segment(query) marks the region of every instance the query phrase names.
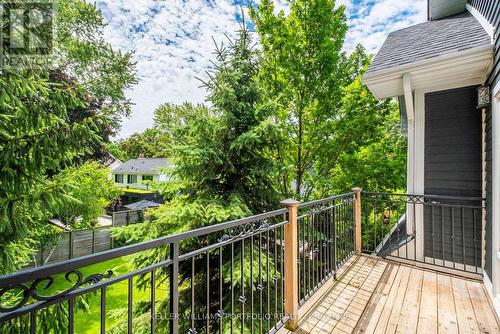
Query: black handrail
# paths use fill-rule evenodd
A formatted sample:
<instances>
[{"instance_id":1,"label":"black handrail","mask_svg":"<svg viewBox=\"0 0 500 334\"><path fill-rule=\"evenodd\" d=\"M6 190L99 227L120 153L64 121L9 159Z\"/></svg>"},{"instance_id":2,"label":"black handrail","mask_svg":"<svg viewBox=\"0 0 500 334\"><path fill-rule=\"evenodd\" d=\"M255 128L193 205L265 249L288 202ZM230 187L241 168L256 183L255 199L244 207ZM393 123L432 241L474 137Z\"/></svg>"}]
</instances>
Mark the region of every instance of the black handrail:
<instances>
[{"instance_id":1,"label":"black handrail","mask_svg":"<svg viewBox=\"0 0 500 334\"><path fill-rule=\"evenodd\" d=\"M433 266L437 269L458 271L481 275L482 215L486 199L479 197L455 196L439 195L362 192L362 210L363 230L362 247L364 252L387 258L406 261Z\"/></svg>"},{"instance_id":2,"label":"black handrail","mask_svg":"<svg viewBox=\"0 0 500 334\"><path fill-rule=\"evenodd\" d=\"M67 271L84 267L105 261L133 254L188 239L222 231L253 222L288 213L287 209L279 209L273 211L218 224L208 226L180 233L138 243L113 249L72 259L66 261L28 269L16 272L11 274L0 276L0 289L21 282L34 280Z\"/></svg>"}]
</instances>

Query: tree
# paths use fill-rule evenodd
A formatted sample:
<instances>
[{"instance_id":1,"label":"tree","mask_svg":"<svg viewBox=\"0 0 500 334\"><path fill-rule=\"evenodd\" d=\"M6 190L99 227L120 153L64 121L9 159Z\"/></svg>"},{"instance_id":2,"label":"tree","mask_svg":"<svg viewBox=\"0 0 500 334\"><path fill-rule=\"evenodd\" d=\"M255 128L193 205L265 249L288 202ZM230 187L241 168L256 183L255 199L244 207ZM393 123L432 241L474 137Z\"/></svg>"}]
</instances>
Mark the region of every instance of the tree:
<instances>
[{"instance_id":1,"label":"tree","mask_svg":"<svg viewBox=\"0 0 500 334\"><path fill-rule=\"evenodd\" d=\"M275 106L276 120L288 135L286 145L280 146L276 154L277 159L285 161L288 168L281 183L282 192L286 194L292 193L301 200L350 190L353 185L338 180L349 180L343 173L351 173L347 168L349 159L382 140L387 141L383 133L390 132L394 124L387 124L386 117L394 113L396 105L388 100L380 101L374 98L360 80L371 61L361 44L349 55L341 51L347 26L343 5L337 7L334 0L298 0L292 3L288 16L282 11L276 14L272 0L264 0L258 8L250 11L262 44L262 64L259 75L262 91L267 92L266 99ZM375 180L379 175L369 175L370 170L364 169L367 174L357 176L359 180ZM402 169L387 162L386 167L399 171ZM399 147L392 147L396 152L400 153ZM294 183L294 190L289 188Z\"/></svg>"},{"instance_id":2,"label":"tree","mask_svg":"<svg viewBox=\"0 0 500 334\"><path fill-rule=\"evenodd\" d=\"M54 178L62 168L81 162L84 157L95 153L93 148L100 147L103 141L103 128L115 126L119 110L127 110L128 103L123 90L135 81L131 55L113 51L102 39L102 29L104 25L101 13L93 6L82 0L57 1L58 9L55 16L56 46L53 67L13 71L4 69L0 75L0 167L2 174L0 181L0 274L14 271L30 261L30 256L35 250L38 238L55 208L71 200L71 180L65 177Z\"/></svg>"},{"instance_id":3,"label":"tree","mask_svg":"<svg viewBox=\"0 0 500 334\"><path fill-rule=\"evenodd\" d=\"M331 135L330 123L334 118L338 107L344 81L341 52L347 27L343 5L336 8L334 0L299 0L291 3L290 12L286 17L283 11L276 14L273 1L264 0L257 9L251 9L250 14L259 35L262 48L262 64L259 76L263 91L267 92L266 97L276 105L276 115L281 125L289 135L287 145L278 152L278 159L285 161L290 168L283 183L283 193L289 193L292 179L295 183L294 193L298 198L305 197L312 190L307 178L327 137Z\"/></svg>"},{"instance_id":4,"label":"tree","mask_svg":"<svg viewBox=\"0 0 500 334\"><path fill-rule=\"evenodd\" d=\"M258 67L256 50L253 49L249 31L243 26L234 41L229 41L228 47L217 45L214 71L208 74L209 80L204 82L211 107L185 105L179 106L166 105L156 112L156 126L168 128L172 137L176 139L173 149L176 167L171 181L162 189L164 193L177 194L172 200L159 207L153 214L154 222L118 229L116 233L132 242L162 236L238 218L277 207L279 198L275 186L279 168L269 155L279 137L279 131L270 117L271 109L261 101L261 96L256 75ZM157 249L137 255L135 262L138 268L169 257L164 249ZM219 236L209 235L201 239L183 242L183 251L214 242ZM182 267L180 274L182 283L190 276L190 269ZM186 310L183 296L188 290L180 289L181 313ZM158 282L166 285L167 274L163 272L157 275ZM151 280L144 278L138 283L146 288ZM235 244L235 258L240 252L242 247ZM158 312L163 312L166 303L160 303ZM228 266L224 264L225 277L229 277ZM223 262L230 261L225 253ZM227 308L230 303L225 302L222 308ZM215 287L210 291L219 291ZM196 279L201 279L200 272ZM196 298L206 298L200 295Z\"/></svg>"},{"instance_id":5,"label":"tree","mask_svg":"<svg viewBox=\"0 0 500 334\"><path fill-rule=\"evenodd\" d=\"M124 158L126 160L138 158L139 156L143 156L146 158L161 158L159 157L168 158L171 154L172 148L172 144L166 134L154 127L153 128L147 129L141 133L135 133L128 137L117 142L121 152L123 152Z\"/></svg>"},{"instance_id":6,"label":"tree","mask_svg":"<svg viewBox=\"0 0 500 334\"><path fill-rule=\"evenodd\" d=\"M97 222L97 218L103 214L105 208L121 195L123 191L115 185L109 176L109 170L101 166L95 162L89 162L77 167L71 167L64 170L55 177L55 179L70 179L72 184L74 185L70 192L73 201L64 201L61 206L56 208L55 215L61 217L62 223L73 229L86 228L93 228Z\"/></svg>"}]
</instances>

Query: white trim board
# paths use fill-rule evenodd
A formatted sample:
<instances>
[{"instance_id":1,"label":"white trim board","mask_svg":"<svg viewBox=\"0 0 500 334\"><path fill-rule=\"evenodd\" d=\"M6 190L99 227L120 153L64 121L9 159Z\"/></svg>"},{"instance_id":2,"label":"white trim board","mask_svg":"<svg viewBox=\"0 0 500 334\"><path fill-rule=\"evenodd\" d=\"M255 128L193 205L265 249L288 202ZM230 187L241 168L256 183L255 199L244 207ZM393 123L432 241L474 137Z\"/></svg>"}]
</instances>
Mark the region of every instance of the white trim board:
<instances>
[{"instance_id":1,"label":"white trim board","mask_svg":"<svg viewBox=\"0 0 500 334\"><path fill-rule=\"evenodd\" d=\"M489 22L478 10L467 3L466 6L467 11L469 11L476 19L481 25L486 32L487 32L491 39L492 44L494 44L495 38L495 30L494 26L489 23Z\"/></svg>"},{"instance_id":2,"label":"white trim board","mask_svg":"<svg viewBox=\"0 0 500 334\"><path fill-rule=\"evenodd\" d=\"M437 90L445 90L454 85L460 84L461 87L466 86L483 84L486 76L490 71L493 65L493 45L487 45L481 47L452 53L422 61L418 61L414 63L395 67L373 73L364 74L363 81L377 98L384 98L403 95L404 91L402 79L403 73L410 73L412 80L412 88L426 90L433 86Z\"/></svg>"},{"instance_id":3,"label":"white trim board","mask_svg":"<svg viewBox=\"0 0 500 334\"><path fill-rule=\"evenodd\" d=\"M492 90L492 96L495 98L500 98L500 80L494 87Z\"/></svg>"},{"instance_id":4,"label":"white trim board","mask_svg":"<svg viewBox=\"0 0 500 334\"><path fill-rule=\"evenodd\" d=\"M498 317L499 316L500 318L500 299L498 295L494 297L492 283L486 271L483 270L483 282L486 289L487 293L490 298L491 302L492 300L493 307Z\"/></svg>"}]
</instances>

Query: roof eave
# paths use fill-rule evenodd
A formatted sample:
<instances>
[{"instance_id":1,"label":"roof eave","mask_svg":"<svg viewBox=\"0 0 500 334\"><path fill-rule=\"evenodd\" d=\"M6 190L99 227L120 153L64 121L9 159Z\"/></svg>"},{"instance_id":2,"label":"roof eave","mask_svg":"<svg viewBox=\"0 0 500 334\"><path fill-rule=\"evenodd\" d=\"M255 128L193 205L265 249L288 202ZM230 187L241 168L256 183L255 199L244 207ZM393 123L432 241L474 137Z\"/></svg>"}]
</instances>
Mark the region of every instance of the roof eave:
<instances>
[{"instance_id":1,"label":"roof eave","mask_svg":"<svg viewBox=\"0 0 500 334\"><path fill-rule=\"evenodd\" d=\"M412 74L412 87L415 89L426 89L435 88L435 90L446 89L450 88L457 84L468 84L472 85L484 83L492 65L494 47L492 44L455 52L436 57L365 74L363 77L363 82L377 98L385 98L403 95L402 77L403 73L408 73Z\"/></svg>"}]
</instances>

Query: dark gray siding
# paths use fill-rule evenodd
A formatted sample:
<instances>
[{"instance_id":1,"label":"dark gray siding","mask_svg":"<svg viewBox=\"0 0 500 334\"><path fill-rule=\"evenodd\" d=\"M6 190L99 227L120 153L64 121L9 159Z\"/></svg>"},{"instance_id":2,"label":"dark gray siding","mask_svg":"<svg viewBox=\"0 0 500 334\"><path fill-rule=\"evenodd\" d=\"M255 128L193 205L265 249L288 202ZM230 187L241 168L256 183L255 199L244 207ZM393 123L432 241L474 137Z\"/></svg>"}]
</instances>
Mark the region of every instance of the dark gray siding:
<instances>
[{"instance_id":1,"label":"dark gray siding","mask_svg":"<svg viewBox=\"0 0 500 334\"><path fill-rule=\"evenodd\" d=\"M492 223L490 214L492 206L492 195L491 191L492 177L491 156L492 152L491 133L491 111L488 110L486 122L486 182L487 186L486 193L486 215L485 266L485 270L490 278L491 279L492 254L491 235L492 230L491 225ZM489 79L489 83L493 88L500 80L500 0L469 0L469 3L481 13L496 29L495 50L495 64L493 68Z\"/></svg>"},{"instance_id":2,"label":"dark gray siding","mask_svg":"<svg viewBox=\"0 0 500 334\"><path fill-rule=\"evenodd\" d=\"M425 194L454 196L481 197L481 158L481 113L475 108L476 100L476 87L468 87L458 89L425 94ZM426 206L424 212L424 231L425 255L441 259L474 265L480 265L480 247L473 241L481 236L481 210L442 208L433 208ZM451 203L447 204L456 204L477 205L478 203Z\"/></svg>"}]
</instances>

